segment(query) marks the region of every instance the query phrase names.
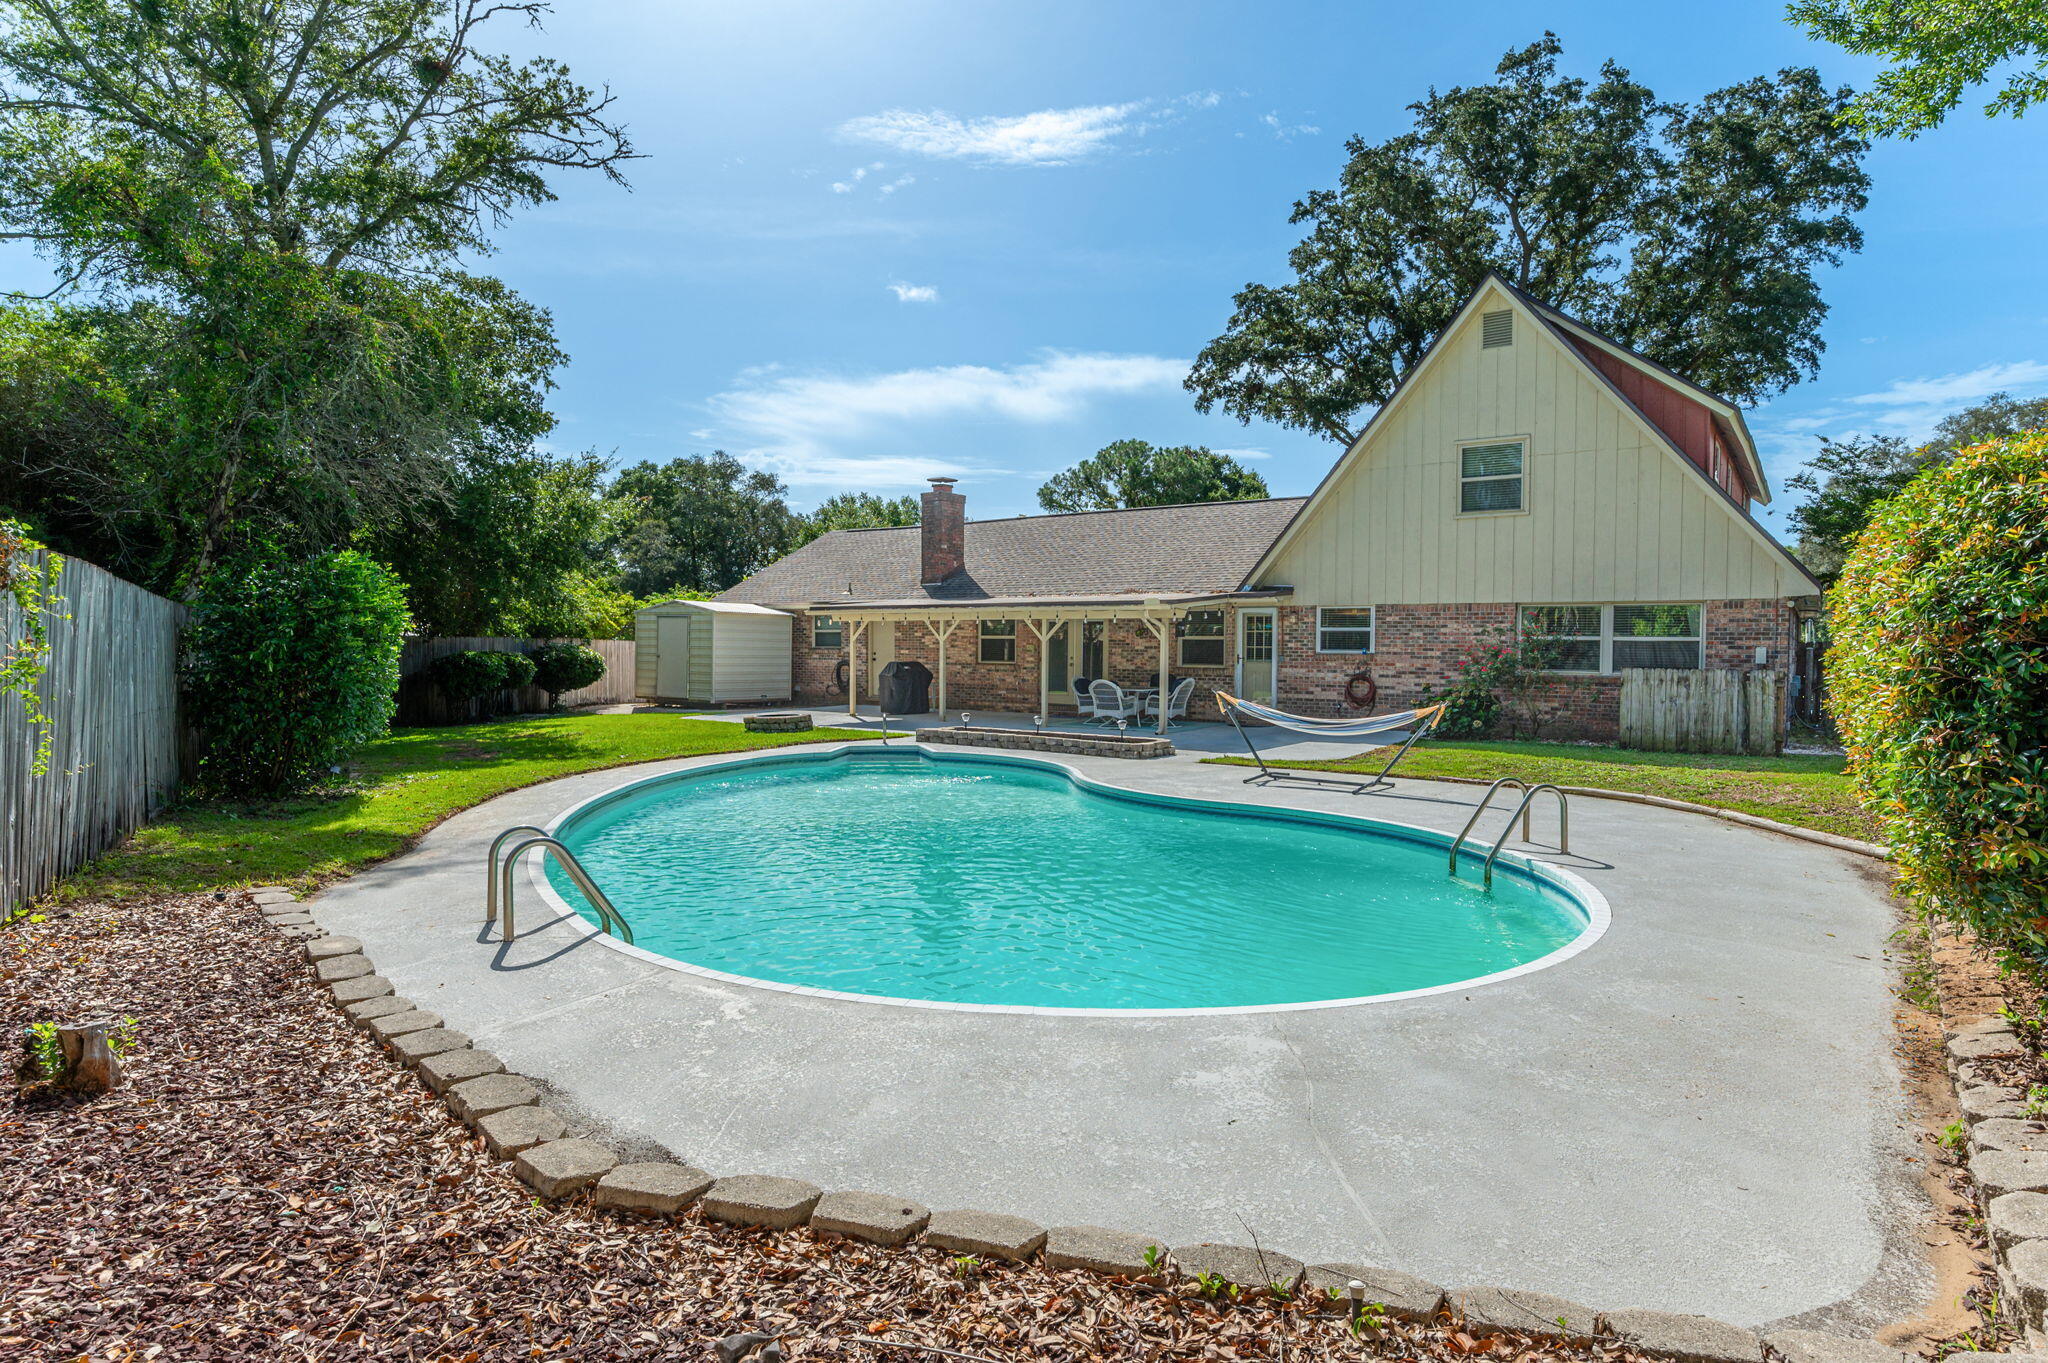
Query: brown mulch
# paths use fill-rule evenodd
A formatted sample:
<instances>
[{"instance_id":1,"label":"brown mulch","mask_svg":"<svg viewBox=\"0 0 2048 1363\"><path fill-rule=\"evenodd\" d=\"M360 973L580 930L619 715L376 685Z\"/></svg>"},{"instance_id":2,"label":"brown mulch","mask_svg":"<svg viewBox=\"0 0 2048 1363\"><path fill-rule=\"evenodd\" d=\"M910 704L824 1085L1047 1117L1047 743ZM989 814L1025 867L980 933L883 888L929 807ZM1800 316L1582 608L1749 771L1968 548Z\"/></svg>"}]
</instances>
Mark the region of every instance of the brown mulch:
<instances>
[{"instance_id":1,"label":"brown mulch","mask_svg":"<svg viewBox=\"0 0 2048 1363\"><path fill-rule=\"evenodd\" d=\"M134 1016L140 1040L123 1087L101 1098L14 1095L0 1113L0 1356L9 1359L709 1359L717 1339L752 1329L780 1336L793 1359L909 1361L963 1356L987 1360L1563 1358L1633 1360L1618 1344L1568 1351L1509 1334L1394 1325L1363 1341L1310 1302L1220 1306L1156 1288L1000 1263L963 1271L939 1250L882 1250L802 1232L761 1233L698 1221L642 1222L533 1198L420 1084L347 1023L244 897L187 896L87 905L0 933L0 1037L16 1038L30 1021Z\"/></svg>"}]
</instances>

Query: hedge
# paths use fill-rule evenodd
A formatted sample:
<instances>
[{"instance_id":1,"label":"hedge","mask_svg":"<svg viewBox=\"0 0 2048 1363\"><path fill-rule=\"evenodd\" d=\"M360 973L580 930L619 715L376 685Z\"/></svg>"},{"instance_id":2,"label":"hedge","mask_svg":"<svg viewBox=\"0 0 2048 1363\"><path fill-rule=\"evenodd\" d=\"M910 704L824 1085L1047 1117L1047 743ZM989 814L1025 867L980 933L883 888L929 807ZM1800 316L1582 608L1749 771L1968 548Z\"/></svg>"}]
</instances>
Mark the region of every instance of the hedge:
<instances>
[{"instance_id":1,"label":"hedge","mask_svg":"<svg viewBox=\"0 0 2048 1363\"><path fill-rule=\"evenodd\" d=\"M1858 541L1828 603L1833 642L1828 671L1833 706L1864 800L1882 822L1906 891L1922 906L2000 946L2048 959L2048 432L2032 432L1974 447L1916 479L1882 506Z\"/></svg>"}]
</instances>

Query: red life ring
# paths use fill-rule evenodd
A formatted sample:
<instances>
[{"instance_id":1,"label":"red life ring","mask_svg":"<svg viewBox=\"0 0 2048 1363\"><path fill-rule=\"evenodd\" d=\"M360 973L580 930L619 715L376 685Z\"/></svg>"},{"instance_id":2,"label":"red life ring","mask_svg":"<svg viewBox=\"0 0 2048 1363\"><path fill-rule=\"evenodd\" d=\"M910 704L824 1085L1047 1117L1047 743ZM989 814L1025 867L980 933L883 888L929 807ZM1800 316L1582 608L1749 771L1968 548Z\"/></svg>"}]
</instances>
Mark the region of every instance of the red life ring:
<instances>
[{"instance_id":1,"label":"red life ring","mask_svg":"<svg viewBox=\"0 0 2048 1363\"><path fill-rule=\"evenodd\" d=\"M1345 689L1345 699L1354 709L1371 709L1377 700L1377 685L1375 676L1369 668L1352 675L1347 681Z\"/></svg>"}]
</instances>

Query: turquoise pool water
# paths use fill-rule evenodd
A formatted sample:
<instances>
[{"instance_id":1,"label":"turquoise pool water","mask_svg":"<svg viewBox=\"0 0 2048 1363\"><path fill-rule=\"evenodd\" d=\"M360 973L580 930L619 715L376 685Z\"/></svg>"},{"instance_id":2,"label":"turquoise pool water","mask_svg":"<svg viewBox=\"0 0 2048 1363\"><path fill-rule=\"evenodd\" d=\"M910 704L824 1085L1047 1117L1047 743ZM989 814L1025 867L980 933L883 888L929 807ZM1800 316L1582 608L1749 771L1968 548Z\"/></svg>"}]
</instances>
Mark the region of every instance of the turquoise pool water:
<instances>
[{"instance_id":1,"label":"turquoise pool water","mask_svg":"<svg viewBox=\"0 0 2048 1363\"><path fill-rule=\"evenodd\" d=\"M1086 790L1057 771L969 758L938 760L908 754L741 767L646 785L576 813L559 833L633 926L638 946L692 965L761 980L862 994L956 1003L1120 1009L1234 1007L1345 999L1452 984L1523 965L1568 944L1588 927L1587 911L1558 887L1503 869L1490 892L1446 876L1442 846L1348 828L1131 801ZM580 897L551 864L554 888L592 920Z\"/></svg>"}]
</instances>

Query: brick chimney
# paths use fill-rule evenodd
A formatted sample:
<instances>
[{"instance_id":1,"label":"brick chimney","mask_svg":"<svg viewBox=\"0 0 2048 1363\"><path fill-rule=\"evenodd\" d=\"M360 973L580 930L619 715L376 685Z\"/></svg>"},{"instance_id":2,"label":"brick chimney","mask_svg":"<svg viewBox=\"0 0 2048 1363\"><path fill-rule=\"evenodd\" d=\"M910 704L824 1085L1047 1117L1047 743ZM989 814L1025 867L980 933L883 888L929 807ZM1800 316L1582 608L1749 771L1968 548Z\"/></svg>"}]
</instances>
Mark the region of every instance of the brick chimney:
<instances>
[{"instance_id":1,"label":"brick chimney","mask_svg":"<svg viewBox=\"0 0 2048 1363\"><path fill-rule=\"evenodd\" d=\"M964 569L965 497L954 491L954 479L946 477L931 478L932 487L921 496L921 584L927 587L935 586Z\"/></svg>"}]
</instances>

